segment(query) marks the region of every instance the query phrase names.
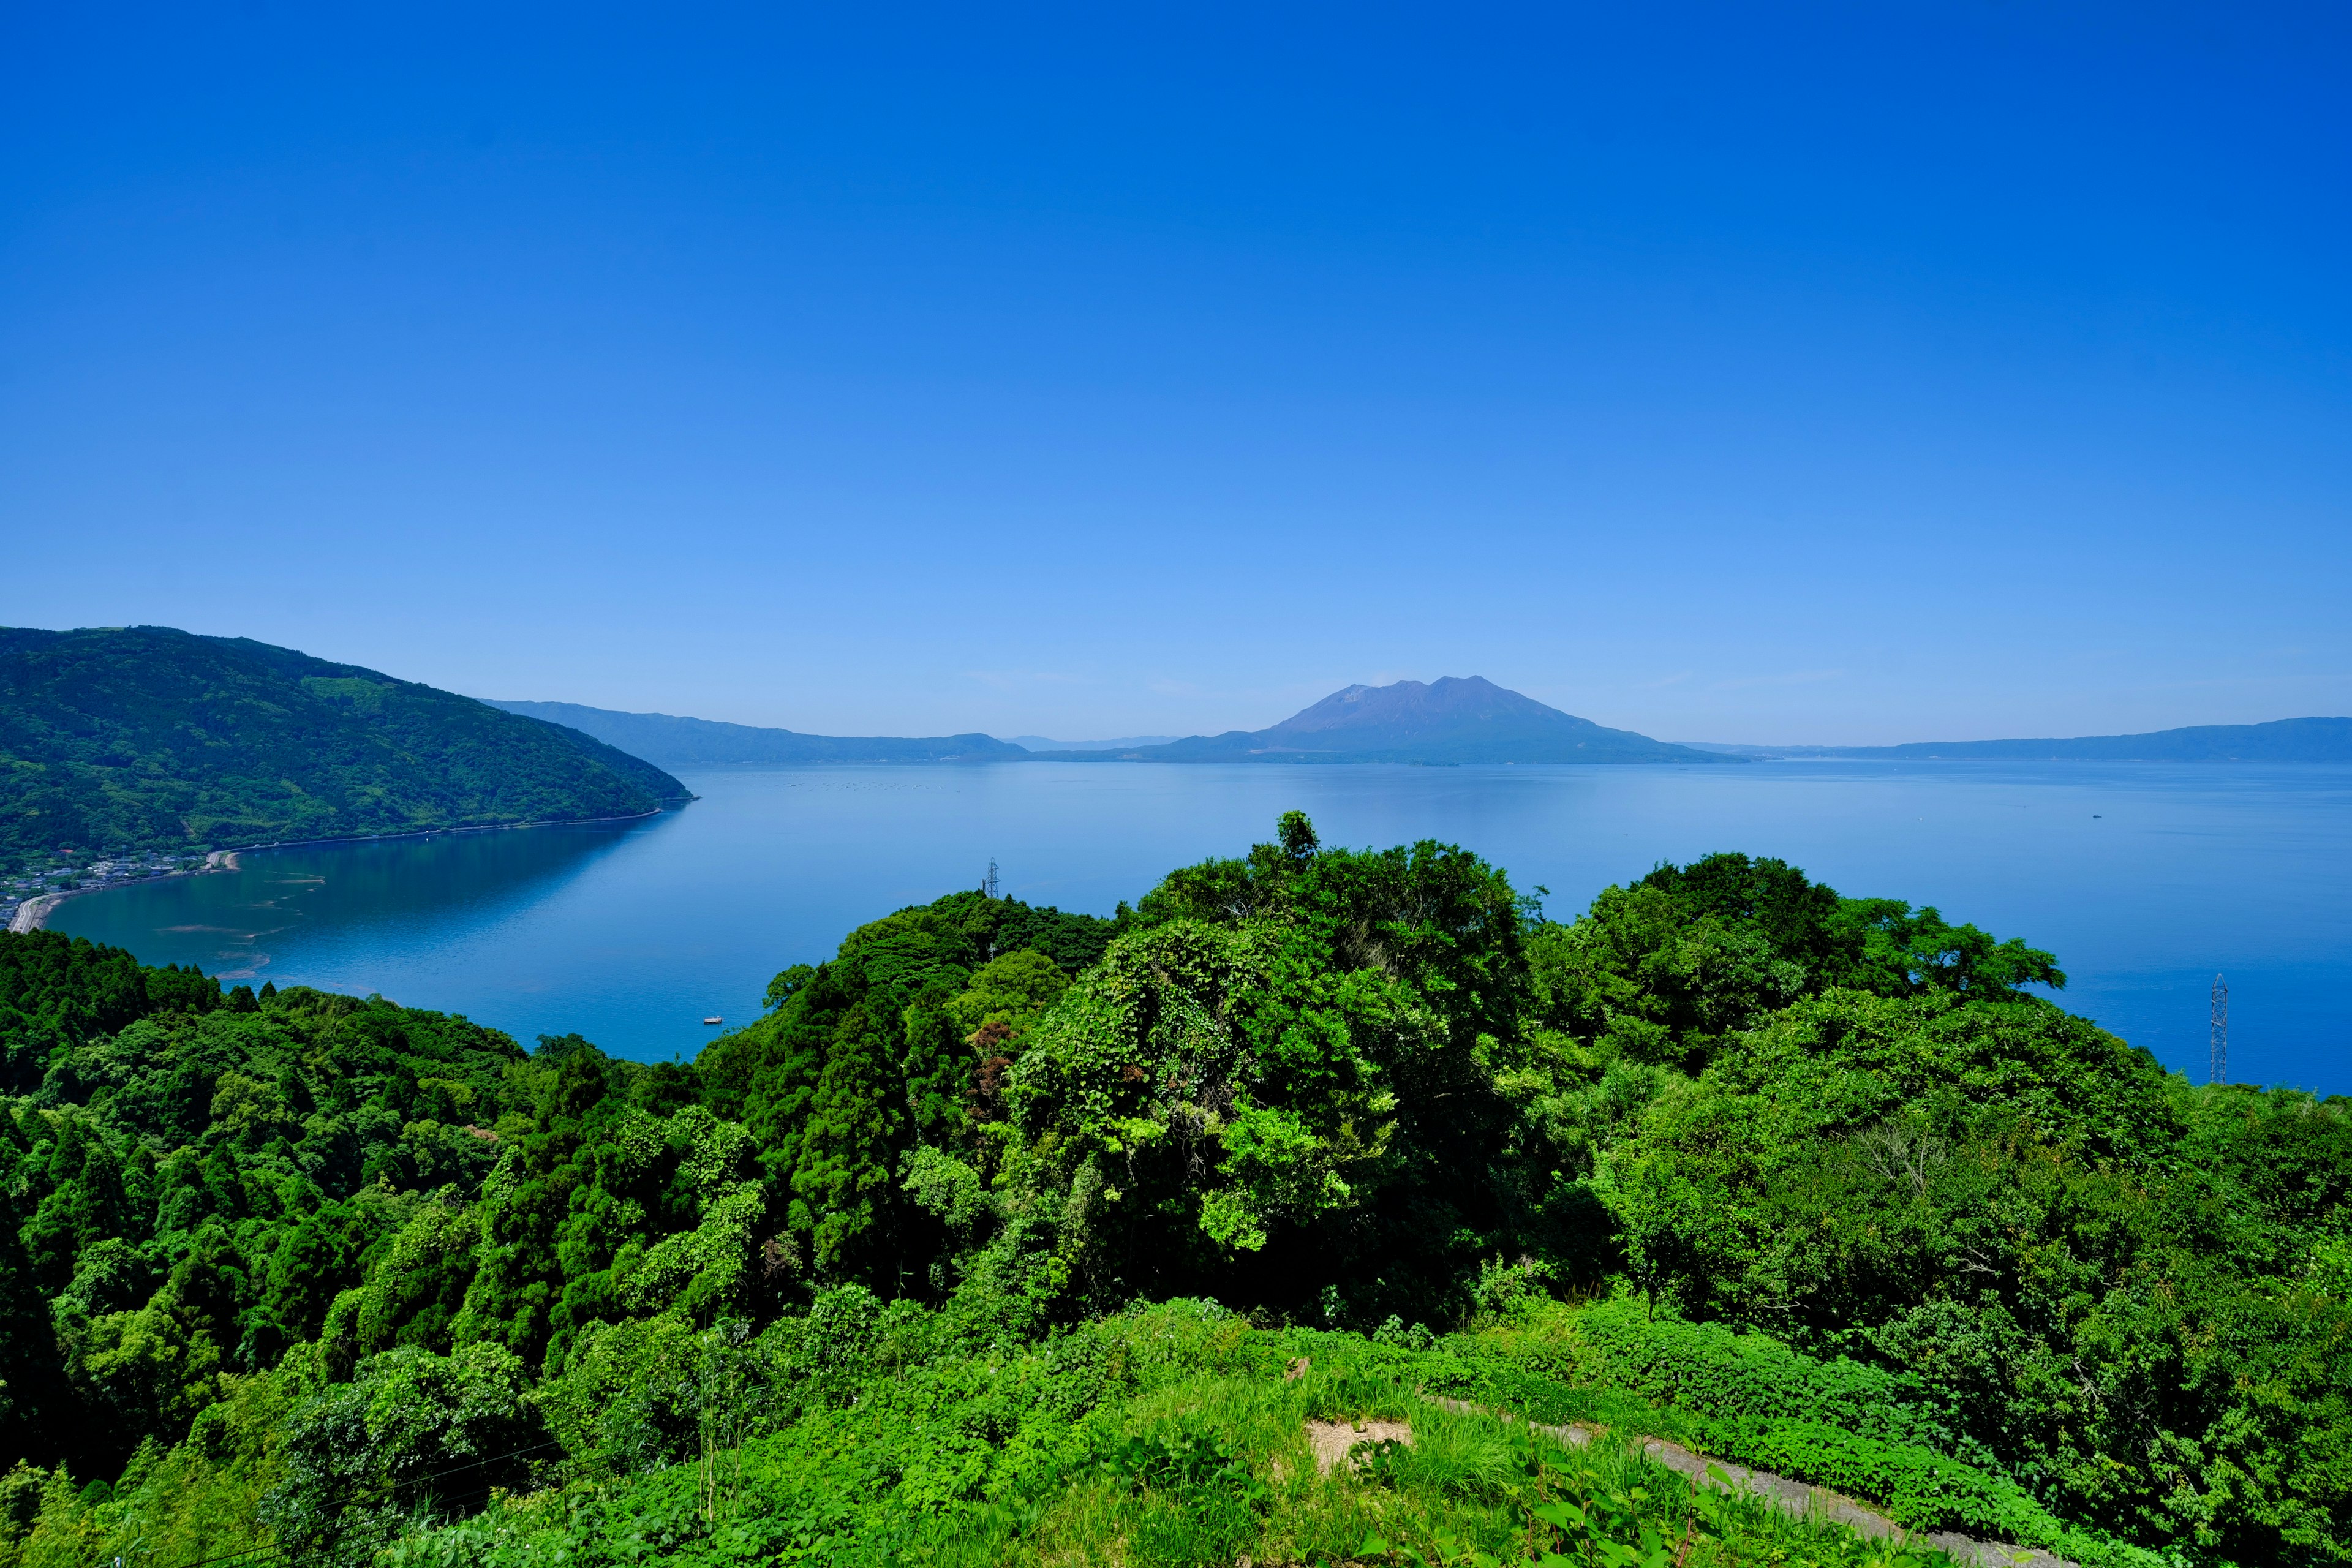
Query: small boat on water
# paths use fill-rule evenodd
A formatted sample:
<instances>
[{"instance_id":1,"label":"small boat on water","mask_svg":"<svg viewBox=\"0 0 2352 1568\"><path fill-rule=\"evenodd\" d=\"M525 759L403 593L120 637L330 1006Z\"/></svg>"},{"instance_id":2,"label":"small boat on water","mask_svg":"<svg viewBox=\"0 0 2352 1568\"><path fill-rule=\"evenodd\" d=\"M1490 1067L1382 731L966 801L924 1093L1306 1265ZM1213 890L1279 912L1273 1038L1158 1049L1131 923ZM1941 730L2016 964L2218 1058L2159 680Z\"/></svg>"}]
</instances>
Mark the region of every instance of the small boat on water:
<instances>
[{"instance_id":1,"label":"small boat on water","mask_svg":"<svg viewBox=\"0 0 2352 1568\"><path fill-rule=\"evenodd\" d=\"M708 1016L701 1020L705 1026L718 1026L724 1022L720 1016Z\"/></svg>"}]
</instances>

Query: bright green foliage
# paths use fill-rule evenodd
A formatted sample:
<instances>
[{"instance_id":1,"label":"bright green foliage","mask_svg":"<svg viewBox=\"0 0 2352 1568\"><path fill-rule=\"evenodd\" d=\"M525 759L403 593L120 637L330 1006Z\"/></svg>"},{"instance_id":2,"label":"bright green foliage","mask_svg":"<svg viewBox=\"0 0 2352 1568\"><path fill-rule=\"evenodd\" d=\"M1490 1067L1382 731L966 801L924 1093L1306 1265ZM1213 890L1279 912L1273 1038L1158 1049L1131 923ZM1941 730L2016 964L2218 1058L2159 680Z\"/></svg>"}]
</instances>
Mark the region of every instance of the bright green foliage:
<instances>
[{"instance_id":1,"label":"bright green foliage","mask_svg":"<svg viewBox=\"0 0 2352 1568\"><path fill-rule=\"evenodd\" d=\"M152 1012L204 1013L223 1005L217 984L174 965L156 970L140 965L129 952L47 932L36 932L18 942L0 943L0 1089L22 1095L37 1086L53 1055L61 1048L83 1046Z\"/></svg>"},{"instance_id":2,"label":"bright green foliage","mask_svg":"<svg viewBox=\"0 0 2352 1568\"><path fill-rule=\"evenodd\" d=\"M408 1205L406 1221L380 1252L367 1285L337 1294L321 1337L345 1359L405 1345L443 1352L449 1349L454 1327L476 1272L481 1216L451 1188L445 1188L424 1202Z\"/></svg>"},{"instance_id":3,"label":"bright green foliage","mask_svg":"<svg viewBox=\"0 0 2352 1568\"><path fill-rule=\"evenodd\" d=\"M1033 948L1008 952L990 962L974 974L963 992L947 1000L945 1010L968 1035L992 1022L1002 1022L1009 1032L1035 1019L1069 986L1069 977L1049 957Z\"/></svg>"},{"instance_id":4,"label":"bright green foliage","mask_svg":"<svg viewBox=\"0 0 2352 1568\"><path fill-rule=\"evenodd\" d=\"M500 1110L517 1099L509 1071L524 1059L510 1041L457 1019L296 988L239 1002L193 972L142 970L122 954L48 932L0 939L0 1029L23 1019L49 1040L37 1072L1 1116L0 1369L7 1402L0 1436L10 1453L113 1470L146 1436L176 1441L235 1376L272 1364L288 1347L320 1333L339 1292L360 1284L370 1256L401 1230L425 1181L477 1186L490 1163Z\"/></svg>"},{"instance_id":5,"label":"bright green foliage","mask_svg":"<svg viewBox=\"0 0 2352 1568\"><path fill-rule=\"evenodd\" d=\"M1319 851L1294 826L1290 843L1175 872L1138 907L1136 924L1040 1025L1009 1076L1024 1163L1018 1180L1056 1195L1065 1215L1065 1253L1094 1300L1179 1290L1244 1297L1307 1313L1439 1315L1459 1273L1502 1236L1506 1201L1487 1177L1509 1109L1496 1093L1489 1062L1515 1028L1523 975L1521 905L1498 871L1460 850L1428 843L1383 852Z\"/></svg>"},{"instance_id":6,"label":"bright green foliage","mask_svg":"<svg viewBox=\"0 0 2352 1568\"><path fill-rule=\"evenodd\" d=\"M2036 1546L2056 1545L2065 1529L2004 1474L1950 1456L1957 1450L1984 1459L1916 1378L1842 1358L1816 1360L1761 1333L1737 1333L1720 1325L1651 1317L1637 1301L1622 1298L1574 1310L1523 1304L1506 1330L1451 1342L1452 1363L1437 1373L1429 1386L1502 1405L1543 1422L1595 1421L1664 1436L1732 1460L1879 1501L1894 1518L1920 1530L1949 1529ZM1654 1409L1591 1398L1592 1387L1617 1390L1654 1403Z\"/></svg>"},{"instance_id":7,"label":"bright green foliage","mask_svg":"<svg viewBox=\"0 0 2352 1568\"><path fill-rule=\"evenodd\" d=\"M1722 1324L1652 1317L1633 1300L1619 1298L1570 1312L1523 1310L1518 1321L1525 1333L1520 1357L1570 1382L1602 1384L1725 1421L1769 1424L1802 1423L1833 1426L1863 1436L1933 1447L1955 1447L1966 1441L1917 1378L1840 1356L1820 1360L1761 1332L1738 1332Z\"/></svg>"},{"instance_id":8,"label":"bright green foliage","mask_svg":"<svg viewBox=\"0 0 2352 1568\"><path fill-rule=\"evenodd\" d=\"M1396 1126L1397 1101L1373 1053L1435 1052L1442 1045L1441 1023L1377 980L1321 985L1297 970L1280 975L1282 952L1265 932L1179 920L1124 938L1024 1054L1011 1083L1020 1127L1029 1142L1058 1163L1045 1177L1070 1191L1070 1220L1097 1293L1108 1299L1215 1271L1227 1256L1262 1250L1277 1226L1307 1227L1356 1208ZM1251 1028L1282 979L1300 980L1321 1007L1258 1032ZM1294 1076L1252 1047L1266 1035L1301 1048Z\"/></svg>"},{"instance_id":9,"label":"bright green foliage","mask_svg":"<svg viewBox=\"0 0 2352 1568\"><path fill-rule=\"evenodd\" d=\"M496 1343L478 1342L446 1358L411 1347L371 1360L353 1382L321 1388L289 1411L277 1452L279 1481L262 1500L259 1520L283 1546L298 1553L380 1544L417 1513L479 1506L494 1487L512 1487L545 1467L530 1461L551 1450L540 1416L528 1399L525 1369L513 1354Z\"/></svg>"},{"instance_id":10,"label":"bright green foliage","mask_svg":"<svg viewBox=\"0 0 2352 1568\"><path fill-rule=\"evenodd\" d=\"M0 1568L170 1547L146 1568L182 1568L260 1534L421 1564L801 1562L1862 1562L1894 1550L1696 1497L1602 1445L1578 1454L1425 1396L1648 1436L1850 1492L1916 1526L1961 1527L2114 1568L2352 1558L2352 1106L2284 1091L2194 1088L2041 994L2063 983L2051 955L1892 901L1846 900L1780 862L1727 855L1655 871L1556 924L1476 857L1434 843L1378 852L1328 848L1295 813L1247 856L1184 868L1108 922L962 892L859 927L828 962L779 973L765 1015L685 1066L615 1063L575 1036L521 1049L461 1020L299 990L256 994L48 935L0 940ZM1326 1483L1305 1457L1300 1422L1330 1414L1411 1418L1417 1441Z\"/></svg>"},{"instance_id":11,"label":"bright green foliage","mask_svg":"<svg viewBox=\"0 0 2352 1568\"><path fill-rule=\"evenodd\" d=\"M2328 1469L2352 1385L2352 1304L2306 1284L2307 1258L2342 1224L2352 1136L2342 1109L2285 1095L2255 1098L2227 1139L2195 1139L2221 1097L2167 1080L2114 1038L2038 1001L1967 1005L1945 995L1892 999L1831 992L1747 1036L1698 1079L1670 1085L1597 1162L1599 1182L1622 1228L1629 1273L1656 1299L1855 1352L1914 1378L1955 1429L2062 1514L2118 1530L2187 1540L2243 1530L2308 1546L2336 1538L2346 1492ZM2252 1156L2274 1141L2304 1178L2284 1184ZM2298 1203L2263 1202L2263 1188L2284 1185Z\"/></svg>"},{"instance_id":12,"label":"bright green foliage","mask_svg":"<svg viewBox=\"0 0 2352 1568\"><path fill-rule=\"evenodd\" d=\"M794 1229L811 1237L812 1260L821 1279L896 1275L898 1258L891 1246L901 1227L895 1223L896 1170L907 1141L904 1114L898 1103L887 1021L877 1021L863 1007L854 1007L840 1024L814 1098L793 1183Z\"/></svg>"},{"instance_id":13,"label":"bright green foliage","mask_svg":"<svg viewBox=\"0 0 2352 1568\"><path fill-rule=\"evenodd\" d=\"M653 1382L671 1390L679 1463L622 1480L558 1489L497 1505L467 1522L404 1541L386 1560L401 1568L603 1568L652 1558L690 1568L780 1561L908 1565L1117 1562L1170 1567L1249 1560L1282 1563L1640 1563L1656 1547L1692 1568L1763 1562L1800 1568L1941 1568L1942 1558L1779 1513L1759 1500L1699 1490L1609 1440L1576 1450L1519 1424L1438 1407L1416 1392L1436 1359L1342 1334L1257 1331L1207 1303L1181 1301L1108 1318L1028 1346L976 1344L960 1335L950 1314L877 1313L835 1331L824 1350L778 1330L734 1345L679 1342ZM1306 1441L1308 1418L1409 1420L1412 1447L1364 1449L1355 1470L1319 1471ZM763 1411L735 1447L705 1450L694 1389L731 1373Z\"/></svg>"},{"instance_id":14,"label":"bright green foliage","mask_svg":"<svg viewBox=\"0 0 2352 1568\"><path fill-rule=\"evenodd\" d=\"M176 849L475 826L635 816L689 799L684 786L657 768L570 729L502 711L465 697L245 639L204 637L157 626L58 632L0 627L0 863L34 852Z\"/></svg>"},{"instance_id":15,"label":"bright green foliage","mask_svg":"<svg viewBox=\"0 0 2352 1568\"><path fill-rule=\"evenodd\" d=\"M1005 1116L1000 1080L1013 1048L1080 969L1102 957L1113 923L963 892L877 921L849 934L831 963L786 970L770 988L770 1013L706 1048L697 1068L712 1110L741 1120L754 1139L782 1226L773 1249L780 1267L815 1282L861 1279L897 1290L943 1282L949 1272L938 1218L900 1194L909 1158L919 1149L945 1154L969 1167L989 1163L996 1147L981 1128Z\"/></svg>"},{"instance_id":16,"label":"bright green foliage","mask_svg":"<svg viewBox=\"0 0 2352 1568\"><path fill-rule=\"evenodd\" d=\"M2069 1546L2066 1531L2012 1480L1942 1457L1931 1449L1861 1436L1827 1424L1794 1421L1768 1424L1710 1423L1705 1435L1707 1449L1734 1460L1880 1501L1895 1521L1919 1530L1955 1530L1976 1536L2063 1551Z\"/></svg>"},{"instance_id":17,"label":"bright green foliage","mask_svg":"<svg viewBox=\"0 0 2352 1568\"><path fill-rule=\"evenodd\" d=\"M112 1474L144 1437L176 1442L247 1378L312 1342L329 1375L348 1376L371 1355L404 1348L441 1354L487 1342L535 1356L554 1328L568 1275L553 1250L629 1201L603 1252L587 1237L579 1273L610 1268L616 1245L650 1248L727 1209L736 1257L677 1269L676 1295L708 1314L752 1307L758 1185L741 1191L750 1143L696 1106L677 1124L675 1071L636 1068L562 1041L537 1058L465 1020L296 988L238 1004L195 973L142 969L119 952L41 931L0 942L0 1018L29 1019L53 1039L30 1091L1 1110L0 1360L7 1454ZM541 1249L530 1176L583 1144L596 1207L561 1218L571 1228ZM594 1162L607 1146L579 1132L646 1116L638 1101L659 1108L647 1169L597 1183Z\"/></svg>"},{"instance_id":18,"label":"bright green foliage","mask_svg":"<svg viewBox=\"0 0 2352 1568\"><path fill-rule=\"evenodd\" d=\"M1697 1069L1719 1042L1804 996L1836 985L1891 996L1940 993L1970 1000L2014 999L2022 984L2064 985L2053 956L2013 939L2000 942L1973 926L1950 927L1933 908L1917 910L1891 900L1843 900L1781 861L1719 854L1685 868L1662 866L1634 886L1604 889L1588 916L1569 926L1547 926L1533 938L1531 1000L1537 1021L1581 1042L1601 1059L1622 1057Z\"/></svg>"}]
</instances>

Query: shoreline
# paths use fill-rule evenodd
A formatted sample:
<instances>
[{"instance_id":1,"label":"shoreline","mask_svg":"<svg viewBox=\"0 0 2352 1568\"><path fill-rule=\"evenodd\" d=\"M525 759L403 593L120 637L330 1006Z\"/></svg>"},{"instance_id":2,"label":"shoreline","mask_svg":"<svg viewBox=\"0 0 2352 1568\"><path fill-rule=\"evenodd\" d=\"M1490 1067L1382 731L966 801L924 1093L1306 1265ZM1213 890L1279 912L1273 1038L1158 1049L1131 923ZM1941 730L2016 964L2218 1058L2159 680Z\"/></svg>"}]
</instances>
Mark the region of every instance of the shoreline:
<instances>
[{"instance_id":1,"label":"shoreline","mask_svg":"<svg viewBox=\"0 0 2352 1568\"><path fill-rule=\"evenodd\" d=\"M375 835L349 835L303 840L276 841L208 851L201 867L41 894L22 901L5 929L11 934L26 934L42 929L58 906L69 899L180 879L240 869L239 856L269 850L352 844L367 844L458 835L643 821L676 807L659 806L646 812L615 816L516 823L471 825Z\"/></svg>"}]
</instances>

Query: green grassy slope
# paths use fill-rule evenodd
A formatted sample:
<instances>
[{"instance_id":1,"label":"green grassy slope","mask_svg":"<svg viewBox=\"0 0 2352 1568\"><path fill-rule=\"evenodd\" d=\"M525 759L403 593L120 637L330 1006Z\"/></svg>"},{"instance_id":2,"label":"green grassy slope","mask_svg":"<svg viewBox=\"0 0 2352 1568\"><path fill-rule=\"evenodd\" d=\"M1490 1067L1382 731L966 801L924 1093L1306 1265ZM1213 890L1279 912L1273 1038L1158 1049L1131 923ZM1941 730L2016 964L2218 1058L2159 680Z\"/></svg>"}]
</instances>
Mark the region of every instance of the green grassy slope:
<instances>
[{"instance_id":1,"label":"green grassy slope","mask_svg":"<svg viewBox=\"0 0 2352 1568\"><path fill-rule=\"evenodd\" d=\"M292 1517L276 1542L300 1558L402 1568L593 1568L654 1562L690 1568L806 1563L928 1565L1113 1563L1155 1568L1218 1564L1625 1565L1942 1568L1946 1559L1919 1539L1882 1541L1691 1484L1642 1457L1632 1436L1689 1426L1675 1413L1617 1398L1628 1425L1579 1448L1492 1412L1450 1408L1423 1394L1430 1378L1478 1355L1476 1341L1428 1352L1347 1333L1257 1329L1211 1303L1179 1301L1119 1313L1036 1342L1005 1338L985 1312L888 1305L851 1286L750 1340L720 1331L664 1332L520 1400L486 1363L455 1371L452 1445L368 1515ZM225 1412L210 1440L220 1457L268 1446L258 1424L292 1418L297 1436L235 1485L190 1445L134 1465L103 1497L57 1492L11 1543L26 1562L65 1548L180 1565L253 1541L234 1525L239 1499L297 1497L360 1456L318 1430L315 1402L289 1408L281 1394ZM1370 1434L1351 1465L1318 1468L1307 1423L1402 1423L1411 1445L1383 1448ZM414 1366L382 1364L342 1402L364 1427L369 1409L418 1395ZM437 1526L418 1522L456 1491L473 1503L466 1518ZM690 1458L646 1466L647 1454L682 1447Z\"/></svg>"},{"instance_id":2,"label":"green grassy slope","mask_svg":"<svg viewBox=\"0 0 2352 1568\"><path fill-rule=\"evenodd\" d=\"M244 639L207 638L157 626L55 632L0 627L0 856L188 847L635 815L687 799L685 787L657 768L565 728L500 711L454 693Z\"/></svg>"}]
</instances>

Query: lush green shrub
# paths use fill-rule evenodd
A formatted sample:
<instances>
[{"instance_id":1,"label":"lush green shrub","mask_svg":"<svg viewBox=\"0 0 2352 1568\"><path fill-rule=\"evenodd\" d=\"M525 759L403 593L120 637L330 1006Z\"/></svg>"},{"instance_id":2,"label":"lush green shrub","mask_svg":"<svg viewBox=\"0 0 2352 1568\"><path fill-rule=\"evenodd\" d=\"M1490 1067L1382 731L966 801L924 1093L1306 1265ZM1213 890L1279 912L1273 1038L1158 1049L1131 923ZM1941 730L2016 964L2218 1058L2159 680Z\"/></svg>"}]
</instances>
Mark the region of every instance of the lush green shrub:
<instances>
[{"instance_id":1,"label":"lush green shrub","mask_svg":"<svg viewBox=\"0 0 2352 1568\"><path fill-rule=\"evenodd\" d=\"M1902 1379L1846 1361L1820 1361L1759 1335L1669 1319L1651 1320L1636 1302L1613 1300L1580 1309L1529 1308L1511 1326L1450 1338L1442 1352L1416 1359L1412 1369L1424 1390L1504 1410L1544 1425L1579 1423L1624 1435L1664 1437L1710 1456L1824 1487L1876 1506L1914 1530L1947 1531L2057 1551L2081 1563L2118 1565L2158 1563L2161 1557L2064 1524L2008 1477L1888 1434L1934 1429L1891 1397L1882 1405L1858 1402L1858 1390L1901 1391ZM1806 1412L1844 1415L1873 1435Z\"/></svg>"},{"instance_id":2,"label":"lush green shrub","mask_svg":"<svg viewBox=\"0 0 2352 1568\"><path fill-rule=\"evenodd\" d=\"M2054 1543L2063 1528L2013 1482L1912 1445L1864 1436L1824 1423L1807 1421L1761 1422L1730 1420L1707 1423L1700 1440L1710 1452L1742 1464L1817 1484L1884 1507L1899 1522L1921 1531L1949 1530L2042 1548Z\"/></svg>"},{"instance_id":3,"label":"lush green shrub","mask_svg":"<svg viewBox=\"0 0 2352 1568\"><path fill-rule=\"evenodd\" d=\"M286 1424L278 1457L282 1479L262 1503L261 1517L278 1542L299 1550L332 1551L353 1540L374 1540L406 1518L473 1510L496 1489L515 1489L550 1470L561 1454L528 1394L528 1372L511 1352L493 1342L477 1342L446 1358L412 1348L393 1351L362 1364L353 1383L329 1385L293 1409Z\"/></svg>"},{"instance_id":4,"label":"lush green shrub","mask_svg":"<svg viewBox=\"0 0 2352 1568\"><path fill-rule=\"evenodd\" d=\"M1916 1379L1843 1358L1821 1359L1805 1354L1768 1335L1651 1314L1639 1300L1624 1298L1592 1303L1565 1317L1558 1360L1578 1375L1712 1417L1758 1424L1805 1423L1833 1426L1853 1434L1940 1451L1967 1448Z\"/></svg>"}]
</instances>

